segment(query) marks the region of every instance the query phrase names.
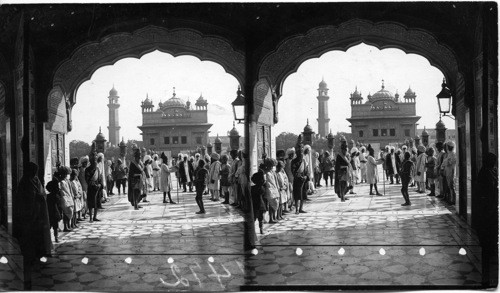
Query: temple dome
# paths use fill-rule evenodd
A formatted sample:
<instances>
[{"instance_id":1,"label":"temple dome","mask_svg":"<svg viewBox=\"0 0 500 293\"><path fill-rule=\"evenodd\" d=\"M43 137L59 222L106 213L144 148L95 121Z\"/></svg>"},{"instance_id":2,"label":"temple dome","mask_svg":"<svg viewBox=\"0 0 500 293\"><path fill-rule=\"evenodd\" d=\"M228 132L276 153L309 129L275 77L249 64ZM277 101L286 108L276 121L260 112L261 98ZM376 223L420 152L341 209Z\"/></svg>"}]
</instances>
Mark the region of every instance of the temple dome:
<instances>
[{"instance_id":1,"label":"temple dome","mask_svg":"<svg viewBox=\"0 0 500 293\"><path fill-rule=\"evenodd\" d=\"M382 86L381 90L380 90L372 95L371 98L371 100L391 99L394 100L394 95L389 91L384 88L384 86Z\"/></svg>"},{"instance_id":2,"label":"temple dome","mask_svg":"<svg viewBox=\"0 0 500 293\"><path fill-rule=\"evenodd\" d=\"M427 133L425 126L424 129L421 135L422 136L429 136L428 131Z\"/></svg>"},{"instance_id":3,"label":"temple dome","mask_svg":"<svg viewBox=\"0 0 500 293\"><path fill-rule=\"evenodd\" d=\"M405 96L408 95L415 95L415 93L411 88L410 86L406 92L405 91Z\"/></svg>"},{"instance_id":4,"label":"temple dome","mask_svg":"<svg viewBox=\"0 0 500 293\"><path fill-rule=\"evenodd\" d=\"M233 128L230 130L229 135L230 136L239 136L239 133L235 127L235 123L233 121Z\"/></svg>"},{"instance_id":5,"label":"temple dome","mask_svg":"<svg viewBox=\"0 0 500 293\"><path fill-rule=\"evenodd\" d=\"M309 122L307 118L307 123L305 127L304 128L304 132L311 132L313 131L311 125L310 127Z\"/></svg>"},{"instance_id":6,"label":"temple dome","mask_svg":"<svg viewBox=\"0 0 500 293\"><path fill-rule=\"evenodd\" d=\"M236 128L234 128L230 131L229 135L230 133L230 136L239 136L239 133Z\"/></svg>"},{"instance_id":7,"label":"temple dome","mask_svg":"<svg viewBox=\"0 0 500 293\"><path fill-rule=\"evenodd\" d=\"M222 143L222 141L219 137L218 134L215 140L215 143Z\"/></svg>"},{"instance_id":8,"label":"temple dome","mask_svg":"<svg viewBox=\"0 0 500 293\"><path fill-rule=\"evenodd\" d=\"M351 95L352 98L362 98L361 94L357 89L357 85L355 89L355 90Z\"/></svg>"},{"instance_id":9,"label":"temple dome","mask_svg":"<svg viewBox=\"0 0 500 293\"><path fill-rule=\"evenodd\" d=\"M444 122L440 119L436 124L436 128L445 128L445 126Z\"/></svg>"},{"instance_id":10,"label":"temple dome","mask_svg":"<svg viewBox=\"0 0 500 293\"><path fill-rule=\"evenodd\" d=\"M181 99L177 97L174 94L174 96L165 102L163 103L163 107L186 107L186 103Z\"/></svg>"},{"instance_id":11,"label":"temple dome","mask_svg":"<svg viewBox=\"0 0 500 293\"><path fill-rule=\"evenodd\" d=\"M99 128L99 132L96 137L95 140L98 141L104 141L106 140L102 132L101 133L101 128Z\"/></svg>"},{"instance_id":12,"label":"temple dome","mask_svg":"<svg viewBox=\"0 0 500 293\"><path fill-rule=\"evenodd\" d=\"M113 84L113 88L109 91L109 96L117 96L118 93Z\"/></svg>"},{"instance_id":13,"label":"temple dome","mask_svg":"<svg viewBox=\"0 0 500 293\"><path fill-rule=\"evenodd\" d=\"M324 80L323 78L322 80L319 84L319 88L327 88L327 84Z\"/></svg>"}]
</instances>

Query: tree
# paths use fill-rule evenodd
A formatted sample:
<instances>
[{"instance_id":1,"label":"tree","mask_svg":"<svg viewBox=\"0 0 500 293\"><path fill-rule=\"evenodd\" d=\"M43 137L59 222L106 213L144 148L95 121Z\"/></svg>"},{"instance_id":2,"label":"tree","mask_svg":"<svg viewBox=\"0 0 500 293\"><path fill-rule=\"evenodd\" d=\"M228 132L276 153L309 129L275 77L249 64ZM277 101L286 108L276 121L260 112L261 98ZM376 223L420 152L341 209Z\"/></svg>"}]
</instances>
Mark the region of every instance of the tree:
<instances>
[{"instance_id":1,"label":"tree","mask_svg":"<svg viewBox=\"0 0 500 293\"><path fill-rule=\"evenodd\" d=\"M89 154L90 152L90 145L87 143L83 141L78 140L74 140L70 142L69 146L70 158L76 157L80 158Z\"/></svg>"},{"instance_id":2,"label":"tree","mask_svg":"<svg viewBox=\"0 0 500 293\"><path fill-rule=\"evenodd\" d=\"M327 138L321 138L314 140L311 147L316 151L321 153L322 149L323 151L327 151L329 150L328 146L328 142Z\"/></svg>"},{"instance_id":3,"label":"tree","mask_svg":"<svg viewBox=\"0 0 500 293\"><path fill-rule=\"evenodd\" d=\"M144 145L143 141L129 140L127 140L126 145L127 146L126 150L125 159L127 162L131 162L134 158L133 149L134 143L138 148L142 148ZM118 154L119 152L119 147L118 149ZM114 157L117 158L118 158L118 156Z\"/></svg>"},{"instance_id":4,"label":"tree","mask_svg":"<svg viewBox=\"0 0 500 293\"><path fill-rule=\"evenodd\" d=\"M296 147L295 146L297 142L298 135L291 133L287 132L283 132L277 136L276 139L276 149L279 150L285 150L292 147Z\"/></svg>"},{"instance_id":5,"label":"tree","mask_svg":"<svg viewBox=\"0 0 500 293\"><path fill-rule=\"evenodd\" d=\"M111 146L106 148L104 154L104 158L107 160L111 160L113 161L119 158L120 152L120 148L116 146Z\"/></svg>"}]
</instances>

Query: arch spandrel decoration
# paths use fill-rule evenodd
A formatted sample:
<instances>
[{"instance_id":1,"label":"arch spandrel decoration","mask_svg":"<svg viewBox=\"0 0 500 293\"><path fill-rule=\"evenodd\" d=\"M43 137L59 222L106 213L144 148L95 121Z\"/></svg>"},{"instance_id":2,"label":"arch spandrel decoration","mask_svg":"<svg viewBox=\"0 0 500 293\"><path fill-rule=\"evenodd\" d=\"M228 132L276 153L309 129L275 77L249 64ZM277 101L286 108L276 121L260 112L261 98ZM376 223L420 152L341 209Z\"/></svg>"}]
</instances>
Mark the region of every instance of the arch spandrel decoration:
<instances>
[{"instance_id":1,"label":"arch spandrel decoration","mask_svg":"<svg viewBox=\"0 0 500 293\"><path fill-rule=\"evenodd\" d=\"M267 125L274 125L274 110L272 92L272 88L267 80L261 77L254 87L254 108L255 122Z\"/></svg>"},{"instance_id":2,"label":"arch spandrel decoration","mask_svg":"<svg viewBox=\"0 0 500 293\"><path fill-rule=\"evenodd\" d=\"M57 87L54 87L49 94L48 105L48 115L49 119L46 127L48 131L55 132L61 134L66 134L68 131L68 122L67 103L67 99L64 94L61 88Z\"/></svg>"},{"instance_id":3,"label":"arch spandrel decoration","mask_svg":"<svg viewBox=\"0 0 500 293\"><path fill-rule=\"evenodd\" d=\"M286 77L296 71L303 62L311 58L316 58L331 50L345 50L362 42L382 49L389 48L398 48L407 53L413 53L421 55L427 58L432 65L443 71L451 85L455 83L459 67L454 54L449 48L439 43L430 33L416 29L409 29L398 23L374 23L364 20L356 19L341 24L337 27L329 26L316 28L303 35L292 37L282 42L275 51L266 56L262 61L259 71L259 77L269 78L273 84L278 84L280 91Z\"/></svg>"},{"instance_id":4,"label":"arch spandrel decoration","mask_svg":"<svg viewBox=\"0 0 500 293\"><path fill-rule=\"evenodd\" d=\"M193 55L203 61L213 61L219 64L230 74L234 75L241 83L244 79L244 73L245 55L234 50L230 43L221 38L210 36L205 36L196 31L187 29L179 29L169 30L165 28L154 26L149 26L131 33L121 33L109 35L98 42L86 43L76 49L71 57L59 65L54 76L53 85L58 85L67 93L74 91L80 84L89 79L96 70L102 66L114 64L118 60L129 57L139 58L145 54L158 50L175 56L184 55Z\"/></svg>"}]
</instances>

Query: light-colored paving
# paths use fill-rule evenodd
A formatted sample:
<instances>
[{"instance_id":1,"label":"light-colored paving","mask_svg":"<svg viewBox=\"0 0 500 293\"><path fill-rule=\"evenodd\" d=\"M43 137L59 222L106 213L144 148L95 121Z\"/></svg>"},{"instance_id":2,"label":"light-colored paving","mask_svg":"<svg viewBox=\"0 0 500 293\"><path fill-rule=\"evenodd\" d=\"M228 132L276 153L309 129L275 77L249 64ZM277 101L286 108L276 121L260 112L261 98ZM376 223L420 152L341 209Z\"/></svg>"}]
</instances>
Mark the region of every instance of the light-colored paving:
<instances>
[{"instance_id":1,"label":"light-colored paving","mask_svg":"<svg viewBox=\"0 0 500 293\"><path fill-rule=\"evenodd\" d=\"M256 256L243 251L244 224L241 212L235 208L205 199L207 215L196 215L197 207L194 201L194 193L179 193L179 204L162 204L162 196L159 192L148 196L150 203L144 203L142 210L134 211L124 195L111 197L112 201L100 215L101 222L84 222L73 232L63 233L55 247L54 256L36 266L33 278L33 290L84 291L232 291L302 285L335 287L375 285L384 286L463 286L470 289L480 285L480 248L476 238L449 206L437 199L411 191L412 207L402 207L401 185L386 185L385 196L368 196L368 185L362 184L355 187L356 195L351 195L349 201L341 202L330 187L321 187L305 206L306 214L288 214L285 219L276 224L265 224L265 235L258 235ZM0 263L0 290L22 290L21 260L17 244L2 231L0 235L0 254L8 259L8 264ZM172 196L177 202L177 193Z\"/></svg>"},{"instance_id":2,"label":"light-colored paving","mask_svg":"<svg viewBox=\"0 0 500 293\"><path fill-rule=\"evenodd\" d=\"M472 287L479 286L481 281L480 268L480 247L476 238L462 221L455 215L454 208L435 198L414 192L410 192L412 206L406 207L401 206L403 199L400 192L401 185L386 185L384 196L370 196L368 184L355 185L355 195L350 195L348 201L342 203L331 187L319 188L304 208L309 213L290 216L276 224L267 225L264 235L258 235L261 252L250 260L249 271L256 271L251 284L258 286L310 285L321 286L389 286L457 286Z\"/></svg>"}]
</instances>

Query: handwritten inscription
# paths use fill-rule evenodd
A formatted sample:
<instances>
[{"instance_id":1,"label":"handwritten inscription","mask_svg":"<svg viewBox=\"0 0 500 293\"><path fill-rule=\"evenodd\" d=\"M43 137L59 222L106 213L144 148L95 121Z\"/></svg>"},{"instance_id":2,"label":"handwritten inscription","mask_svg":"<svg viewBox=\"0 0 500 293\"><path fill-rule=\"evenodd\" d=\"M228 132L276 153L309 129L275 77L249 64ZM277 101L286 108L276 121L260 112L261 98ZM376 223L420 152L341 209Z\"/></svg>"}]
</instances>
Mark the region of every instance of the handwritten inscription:
<instances>
[{"instance_id":1,"label":"handwritten inscription","mask_svg":"<svg viewBox=\"0 0 500 293\"><path fill-rule=\"evenodd\" d=\"M164 285L172 288L181 286L182 287L190 287L191 285L190 281L182 275L181 269L174 263L171 263L170 266L171 272L175 280L173 283L167 282L162 278L160 278L160 282ZM207 276L210 277L215 278L218 282L222 289L225 289L224 281L229 279L232 275L230 271L226 267L224 264L219 264L223 272L216 270L217 265L213 264L207 259L207 265L209 266L211 273ZM197 284L192 285L197 285L201 288L203 288L203 284L198 275L202 270L201 265L197 262L193 265L188 266L189 271L188 274L192 274L194 278L191 282L196 281ZM240 269L241 273L245 273L243 263L235 260L236 265Z\"/></svg>"}]
</instances>

